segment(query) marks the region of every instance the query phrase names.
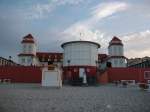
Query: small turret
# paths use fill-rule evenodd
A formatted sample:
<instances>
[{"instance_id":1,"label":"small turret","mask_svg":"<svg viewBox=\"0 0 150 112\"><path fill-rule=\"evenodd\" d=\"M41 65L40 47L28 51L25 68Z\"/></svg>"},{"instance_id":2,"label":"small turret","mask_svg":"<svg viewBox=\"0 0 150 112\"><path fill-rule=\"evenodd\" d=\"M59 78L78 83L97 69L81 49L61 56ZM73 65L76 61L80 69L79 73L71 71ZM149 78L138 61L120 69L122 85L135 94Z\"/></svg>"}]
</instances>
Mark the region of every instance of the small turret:
<instances>
[{"instance_id":1,"label":"small turret","mask_svg":"<svg viewBox=\"0 0 150 112\"><path fill-rule=\"evenodd\" d=\"M36 44L34 39L32 35L30 34L29 34L25 36L21 42L22 46L22 50L20 54L18 55L19 59L19 63L22 65L28 66L31 65L35 65L36 63Z\"/></svg>"},{"instance_id":2,"label":"small turret","mask_svg":"<svg viewBox=\"0 0 150 112\"><path fill-rule=\"evenodd\" d=\"M123 46L122 41L118 38L114 36L113 38L109 43L108 50L108 54L111 56L123 56L124 55L123 52Z\"/></svg>"},{"instance_id":3,"label":"small turret","mask_svg":"<svg viewBox=\"0 0 150 112\"><path fill-rule=\"evenodd\" d=\"M112 67L126 67L125 59L126 59L124 56L124 52L123 45L122 41L117 37L115 35L109 43L108 50L109 58L109 62L111 62Z\"/></svg>"}]
</instances>

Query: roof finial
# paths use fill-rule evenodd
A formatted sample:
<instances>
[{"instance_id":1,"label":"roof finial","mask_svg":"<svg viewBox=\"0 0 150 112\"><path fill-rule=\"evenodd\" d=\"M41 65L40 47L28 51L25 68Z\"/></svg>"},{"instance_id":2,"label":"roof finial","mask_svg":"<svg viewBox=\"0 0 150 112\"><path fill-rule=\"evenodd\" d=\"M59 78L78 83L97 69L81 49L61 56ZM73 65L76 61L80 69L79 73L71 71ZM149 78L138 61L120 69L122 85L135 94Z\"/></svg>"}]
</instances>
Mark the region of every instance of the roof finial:
<instances>
[{"instance_id":1,"label":"roof finial","mask_svg":"<svg viewBox=\"0 0 150 112\"><path fill-rule=\"evenodd\" d=\"M82 33L80 31L80 42L82 39Z\"/></svg>"}]
</instances>

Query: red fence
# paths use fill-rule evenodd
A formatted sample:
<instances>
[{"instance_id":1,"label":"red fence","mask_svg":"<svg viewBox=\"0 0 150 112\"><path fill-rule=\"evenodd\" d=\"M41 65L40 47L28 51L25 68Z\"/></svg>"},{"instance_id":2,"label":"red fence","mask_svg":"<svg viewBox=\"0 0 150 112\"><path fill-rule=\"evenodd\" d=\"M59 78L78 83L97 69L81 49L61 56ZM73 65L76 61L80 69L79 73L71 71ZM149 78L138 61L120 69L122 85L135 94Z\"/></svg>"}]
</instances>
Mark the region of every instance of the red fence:
<instances>
[{"instance_id":1,"label":"red fence","mask_svg":"<svg viewBox=\"0 0 150 112\"><path fill-rule=\"evenodd\" d=\"M42 78L42 71L40 67L28 66L0 66L0 80L10 79L12 83L13 82L28 83L40 83ZM147 82L147 80L150 80L150 68L110 68L98 77L99 82L103 83L112 82L118 80L135 80L137 82ZM96 74L95 68L91 68L87 67L88 68L86 72L88 73L88 75L92 74ZM78 68L74 69L71 68L69 69L73 75L73 72L75 76L78 76L79 74L79 70ZM65 73L67 69L64 68L64 73ZM145 77L145 73L147 72L147 77Z\"/></svg>"},{"instance_id":2,"label":"red fence","mask_svg":"<svg viewBox=\"0 0 150 112\"><path fill-rule=\"evenodd\" d=\"M8 79L12 82L28 83L40 83L41 81L42 75L42 71L40 67L28 66L0 66L0 78L1 82L3 79L3 81L7 79Z\"/></svg>"},{"instance_id":3,"label":"red fence","mask_svg":"<svg viewBox=\"0 0 150 112\"><path fill-rule=\"evenodd\" d=\"M145 78L145 72L148 72L149 76L150 76L150 68L110 68L100 76L100 80L98 81L102 81L102 84L104 79L106 81L107 79L104 78L109 78L108 79L108 82L111 82L119 80L135 80L137 82L146 82L147 84L147 80L150 80L150 77L149 77ZM106 76L107 74L107 77Z\"/></svg>"}]
</instances>

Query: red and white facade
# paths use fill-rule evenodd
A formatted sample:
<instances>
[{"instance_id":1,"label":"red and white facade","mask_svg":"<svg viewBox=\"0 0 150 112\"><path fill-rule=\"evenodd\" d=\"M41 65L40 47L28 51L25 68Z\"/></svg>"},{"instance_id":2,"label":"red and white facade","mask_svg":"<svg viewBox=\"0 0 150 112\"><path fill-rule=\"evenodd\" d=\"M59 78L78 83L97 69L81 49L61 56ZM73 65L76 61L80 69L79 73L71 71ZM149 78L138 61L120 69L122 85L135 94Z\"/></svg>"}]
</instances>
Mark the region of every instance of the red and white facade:
<instances>
[{"instance_id":1,"label":"red and white facade","mask_svg":"<svg viewBox=\"0 0 150 112\"><path fill-rule=\"evenodd\" d=\"M83 78L84 75L88 76L86 77L95 76L96 74L96 63L98 60L98 48L100 48L100 45L98 43L87 41L70 41L72 42L68 42L64 43L61 45L64 50L63 57L63 71L65 75L64 78L72 80L72 78Z\"/></svg>"},{"instance_id":2,"label":"red and white facade","mask_svg":"<svg viewBox=\"0 0 150 112\"><path fill-rule=\"evenodd\" d=\"M110 42L109 41L108 52L108 56L106 57L102 60L101 61L101 69L105 69L106 68L108 63L109 63L111 67L116 67L114 68L118 67L116 68L122 67L126 67L127 65L126 61L126 57L124 55L124 50L122 41L117 37L114 36Z\"/></svg>"},{"instance_id":3,"label":"red and white facade","mask_svg":"<svg viewBox=\"0 0 150 112\"><path fill-rule=\"evenodd\" d=\"M79 66L88 67L86 66L96 67L97 62L101 62L101 67L106 66L106 63L109 62L111 63L112 67L126 67L125 59L126 61L126 59L124 55L123 43L122 42L119 38L115 37L110 41L108 48L108 55L106 54L98 54L98 48L100 48L100 45L97 43L89 41L73 41L64 43L60 46L64 49L64 53L52 52L36 52L37 46L33 37L31 34L26 35L28 36L23 37L23 39L21 43L22 45L22 49L20 54L18 55L19 59L19 64L27 66L32 65L40 66L43 65L47 65L47 62L50 61L56 64L58 64L58 63L63 65L63 67L74 66Z\"/></svg>"},{"instance_id":4,"label":"red and white facade","mask_svg":"<svg viewBox=\"0 0 150 112\"><path fill-rule=\"evenodd\" d=\"M113 37L113 38L110 42L108 47L108 51L109 57L108 62L111 62L111 66L114 67L126 67L126 59L124 55L123 43L122 42L119 38L115 37Z\"/></svg>"},{"instance_id":5,"label":"red and white facade","mask_svg":"<svg viewBox=\"0 0 150 112\"><path fill-rule=\"evenodd\" d=\"M33 36L30 34L24 37L23 36L22 45L22 49L20 54L18 55L19 59L19 63L25 66L0 66L0 82L4 82L9 80L8 79L12 82L36 83L41 83L42 77L42 71L41 66L47 66L49 62L56 65L60 65L62 69L62 75L63 81L67 80L69 81L73 81L80 78L85 79L85 75L87 80L88 81L82 80L86 82L89 84L89 82L96 80L100 83L105 83L117 81L133 81L139 83L143 82L146 83L150 83L150 68L130 68L126 67L126 59L124 55L123 44L121 40L119 38L115 37L110 41L108 48L108 55L106 54L98 54L98 50L101 46L97 43L89 41L73 41L64 43L60 46L64 49L63 53L53 52L38 52L37 53L36 48L37 47ZM111 63L111 68L110 66L108 69L104 69L107 67L107 62ZM37 65L35 66L29 66L31 65ZM97 65L99 64L100 66Z\"/></svg>"},{"instance_id":6,"label":"red and white facade","mask_svg":"<svg viewBox=\"0 0 150 112\"><path fill-rule=\"evenodd\" d=\"M37 47L34 39L32 35L28 34L27 36L23 37L22 44L22 52L18 55L19 59L19 64L26 66L34 65L39 66L47 66L48 62L52 64L58 65L63 71L63 79L66 80L72 80L78 78L83 78L85 75L87 78L96 78L97 73L99 68L100 69L105 69L107 66L107 62L111 62L111 67L126 67L126 63L125 62L126 58L124 56L123 45L121 40L116 37L113 37L109 44L108 51L108 55L106 54L98 54L98 50L101 46L99 44L91 41L72 41L63 43L61 46L64 50L63 53L53 52L38 52L36 51ZM95 80L93 79L88 79L91 80Z\"/></svg>"},{"instance_id":7,"label":"red and white facade","mask_svg":"<svg viewBox=\"0 0 150 112\"><path fill-rule=\"evenodd\" d=\"M32 35L30 34L29 34L24 37L23 38L22 43L21 41L22 46L21 53L18 55L19 59L19 64L22 65L28 66L33 65L37 65L38 63L37 64L36 51L36 44L34 39Z\"/></svg>"}]
</instances>

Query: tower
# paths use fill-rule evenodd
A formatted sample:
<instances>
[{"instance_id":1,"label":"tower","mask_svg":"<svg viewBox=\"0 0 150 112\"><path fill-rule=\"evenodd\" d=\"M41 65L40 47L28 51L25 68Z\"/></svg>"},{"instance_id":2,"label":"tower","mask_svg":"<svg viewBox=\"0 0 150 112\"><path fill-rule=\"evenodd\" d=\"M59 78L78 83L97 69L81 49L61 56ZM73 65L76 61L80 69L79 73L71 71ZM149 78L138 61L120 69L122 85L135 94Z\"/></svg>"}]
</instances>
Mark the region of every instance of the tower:
<instances>
[{"instance_id":1,"label":"tower","mask_svg":"<svg viewBox=\"0 0 150 112\"><path fill-rule=\"evenodd\" d=\"M21 52L18 56L19 60L19 64L27 66L34 65L36 65L36 44L34 39L32 35L30 34L29 34L24 37L23 38L22 42L21 40L22 48Z\"/></svg>"},{"instance_id":2,"label":"tower","mask_svg":"<svg viewBox=\"0 0 150 112\"><path fill-rule=\"evenodd\" d=\"M124 55L123 43L122 42L118 37L114 36L112 40L109 42L108 51L109 57L108 62L112 64L110 65L113 67L126 67L126 57Z\"/></svg>"},{"instance_id":3,"label":"tower","mask_svg":"<svg viewBox=\"0 0 150 112\"><path fill-rule=\"evenodd\" d=\"M63 75L64 80L69 81L70 81L75 84L79 83L81 84L83 78L84 83L92 84L96 83L97 71L98 54L98 50L100 47L101 46L97 43L90 41L85 41L79 40L81 41L72 41L63 43L61 46L64 50L63 59Z\"/></svg>"}]
</instances>

